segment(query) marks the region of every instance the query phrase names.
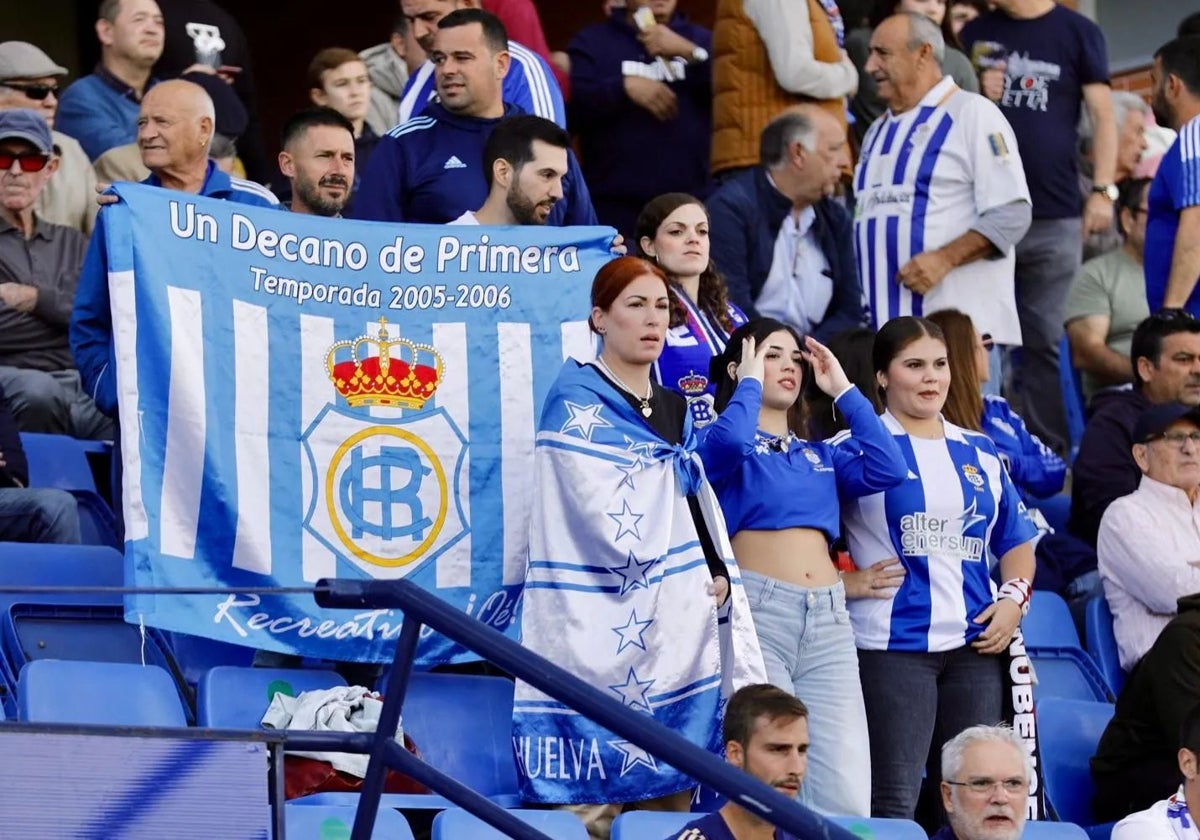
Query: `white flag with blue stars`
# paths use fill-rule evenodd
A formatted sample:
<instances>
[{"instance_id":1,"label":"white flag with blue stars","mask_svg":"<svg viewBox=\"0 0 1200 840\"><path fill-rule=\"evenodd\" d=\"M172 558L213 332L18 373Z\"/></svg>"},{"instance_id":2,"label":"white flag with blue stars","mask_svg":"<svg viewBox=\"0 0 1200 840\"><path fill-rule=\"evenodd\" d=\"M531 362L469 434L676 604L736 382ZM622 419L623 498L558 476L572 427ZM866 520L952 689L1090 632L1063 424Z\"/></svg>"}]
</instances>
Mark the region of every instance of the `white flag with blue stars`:
<instances>
[{"instance_id":1,"label":"white flag with blue stars","mask_svg":"<svg viewBox=\"0 0 1200 840\"><path fill-rule=\"evenodd\" d=\"M634 710L649 715L699 745L719 753L723 701L736 687L766 681L761 653L721 515L691 445L690 419L682 447L668 444L590 366L568 361L546 400L535 445L535 477L529 565L524 589L522 643ZM517 682L514 712L514 743L524 799L546 803L641 801L683 790L695 783L655 757L522 682ZM709 590L711 576L685 493L696 493L713 541L730 570L731 594L719 614Z\"/></svg>"}]
</instances>

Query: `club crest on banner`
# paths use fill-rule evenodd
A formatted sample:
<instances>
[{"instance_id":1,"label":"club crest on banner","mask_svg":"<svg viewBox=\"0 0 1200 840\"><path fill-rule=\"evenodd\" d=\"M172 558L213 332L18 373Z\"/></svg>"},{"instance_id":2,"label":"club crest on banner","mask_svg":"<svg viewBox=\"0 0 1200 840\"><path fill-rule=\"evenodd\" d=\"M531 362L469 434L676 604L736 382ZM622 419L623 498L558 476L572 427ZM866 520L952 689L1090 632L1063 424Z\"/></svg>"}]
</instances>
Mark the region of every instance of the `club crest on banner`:
<instances>
[{"instance_id":1,"label":"club crest on banner","mask_svg":"<svg viewBox=\"0 0 1200 840\"><path fill-rule=\"evenodd\" d=\"M327 351L325 367L339 397L320 412L301 437L306 456L304 528L341 558L372 578L405 578L467 535L469 525L462 504L467 441L444 409L427 407L443 380L444 360L433 346L409 341L389 330L386 318L380 318L378 334L337 341ZM371 412L373 408L387 409L388 417Z\"/></svg>"}]
</instances>

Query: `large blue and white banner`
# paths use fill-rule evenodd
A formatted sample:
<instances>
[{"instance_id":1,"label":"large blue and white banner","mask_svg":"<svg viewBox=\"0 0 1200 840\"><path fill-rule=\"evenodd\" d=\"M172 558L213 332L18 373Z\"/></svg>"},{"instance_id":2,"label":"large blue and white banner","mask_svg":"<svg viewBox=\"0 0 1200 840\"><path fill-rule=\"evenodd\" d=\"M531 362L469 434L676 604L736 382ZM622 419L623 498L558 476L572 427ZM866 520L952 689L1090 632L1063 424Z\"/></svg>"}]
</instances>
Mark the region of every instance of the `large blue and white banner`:
<instances>
[{"instance_id":1,"label":"large blue and white banner","mask_svg":"<svg viewBox=\"0 0 1200 840\"><path fill-rule=\"evenodd\" d=\"M595 350L586 323L591 279L607 258L611 229L404 226L315 218L122 183L116 189L122 201L106 209L123 453L127 564L132 585L182 587L282 587L310 585L321 577L407 578L498 630L512 632L527 561L534 435L539 409L565 358L590 358ZM219 596L131 596L126 603L127 620L285 653L362 661L388 659L403 618L394 611L321 611L310 596L228 594ZM424 665L471 657L428 631L418 655Z\"/></svg>"}]
</instances>

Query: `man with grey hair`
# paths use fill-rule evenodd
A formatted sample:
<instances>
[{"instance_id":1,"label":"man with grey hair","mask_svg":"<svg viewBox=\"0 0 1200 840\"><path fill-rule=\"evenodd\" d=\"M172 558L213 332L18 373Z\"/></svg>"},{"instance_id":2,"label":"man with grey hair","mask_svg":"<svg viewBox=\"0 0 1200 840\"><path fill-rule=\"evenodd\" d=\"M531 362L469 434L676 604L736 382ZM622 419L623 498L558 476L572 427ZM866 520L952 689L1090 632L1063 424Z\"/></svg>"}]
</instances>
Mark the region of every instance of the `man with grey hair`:
<instances>
[{"instance_id":1,"label":"man with grey hair","mask_svg":"<svg viewBox=\"0 0 1200 840\"><path fill-rule=\"evenodd\" d=\"M996 345L1020 345L1022 338L1015 300L1014 248L1030 224L1030 200L1021 159L1010 127L995 104L978 95L959 90L939 66L945 47L940 30L924 15L905 13L886 18L872 33L866 70L874 79L888 110L867 129L854 179L857 202L854 232L859 269L875 329L897 316L919 316L951 307L969 315L980 333L989 333Z\"/></svg>"},{"instance_id":2,"label":"man with grey hair","mask_svg":"<svg viewBox=\"0 0 1200 840\"><path fill-rule=\"evenodd\" d=\"M725 278L731 300L750 316L772 316L823 342L845 329L863 326L866 321L853 247L851 218L841 205L829 198L849 160L845 133L836 119L820 106L806 104L791 108L770 122L760 136L760 165L729 177L708 200L712 259Z\"/></svg>"},{"instance_id":3,"label":"man with grey hair","mask_svg":"<svg viewBox=\"0 0 1200 840\"><path fill-rule=\"evenodd\" d=\"M96 178L88 157L79 143L71 137L53 129L58 105L59 79L67 74L66 68L56 64L48 55L35 45L24 41L7 41L0 44L0 110L29 109L39 112L51 130L55 155L59 161L56 176L47 183L38 198L34 208L40 218L48 222L73 228L86 235L91 233L98 208L95 197Z\"/></svg>"},{"instance_id":4,"label":"man with grey hair","mask_svg":"<svg viewBox=\"0 0 1200 840\"><path fill-rule=\"evenodd\" d=\"M1138 95L1127 91L1113 91L1111 95L1114 120L1118 133L1115 179L1119 193L1122 182L1134 176L1147 145L1145 130L1150 109L1145 100ZM1085 200L1091 197L1094 183L1092 158L1094 149L1094 127L1086 109L1081 116L1078 129L1079 139L1079 191ZM1121 211L1119 194L1111 224L1104 229L1086 234L1083 246L1083 262L1115 250L1121 246L1122 238L1117 219Z\"/></svg>"},{"instance_id":5,"label":"man with grey hair","mask_svg":"<svg viewBox=\"0 0 1200 840\"><path fill-rule=\"evenodd\" d=\"M154 85L143 98L137 121L137 142L143 164L152 172L143 184L256 206L279 207L278 199L263 186L224 174L208 156L215 123L213 101L201 86L185 80L171 80ZM103 210L97 220L96 234L91 239L79 281L70 326L71 347L86 390L105 414L116 417L117 397L104 222Z\"/></svg>"},{"instance_id":6,"label":"man with grey hair","mask_svg":"<svg viewBox=\"0 0 1200 840\"><path fill-rule=\"evenodd\" d=\"M1020 736L1007 725L977 725L963 731L943 745L941 755L942 780L940 784L942 802L950 824L940 829L930 840L1016 840L1021 837L1026 819L1026 804L1030 780L1033 770L1028 750Z\"/></svg>"}]
</instances>

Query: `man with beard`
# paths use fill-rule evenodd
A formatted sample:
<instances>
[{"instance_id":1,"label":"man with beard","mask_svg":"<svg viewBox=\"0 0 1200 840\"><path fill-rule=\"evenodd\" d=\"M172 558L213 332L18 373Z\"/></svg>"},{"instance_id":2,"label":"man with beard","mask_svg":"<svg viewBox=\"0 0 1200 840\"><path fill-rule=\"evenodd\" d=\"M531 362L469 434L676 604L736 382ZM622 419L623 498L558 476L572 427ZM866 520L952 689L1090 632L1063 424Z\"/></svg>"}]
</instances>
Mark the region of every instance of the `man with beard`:
<instances>
[{"instance_id":1,"label":"man with beard","mask_svg":"<svg viewBox=\"0 0 1200 840\"><path fill-rule=\"evenodd\" d=\"M522 112L503 98L503 81L511 70L506 30L496 17L480 9L462 8L440 19L430 54L440 101L429 104L421 115L398 126L381 138L367 167L352 211L355 218L383 221L446 224L468 211L482 206L487 196L486 174L481 171L485 142L502 119ZM568 150L566 175L562 178L563 198L555 205L544 223L552 225L595 225L597 220L577 160Z\"/></svg>"},{"instance_id":2,"label":"man with beard","mask_svg":"<svg viewBox=\"0 0 1200 840\"><path fill-rule=\"evenodd\" d=\"M289 207L293 212L328 217L339 217L350 198L355 175L355 140L351 123L333 108L319 107L300 112L289 119L283 129L278 160L280 170L290 181L292 198Z\"/></svg>"},{"instance_id":3,"label":"man with beard","mask_svg":"<svg viewBox=\"0 0 1200 840\"><path fill-rule=\"evenodd\" d=\"M941 756L942 768L941 797L950 824L934 834L931 840L1016 840L1021 837L1026 819L1026 804L1032 767L1028 751L1023 739L1007 726L978 725L964 730L943 746Z\"/></svg>"},{"instance_id":4,"label":"man with beard","mask_svg":"<svg viewBox=\"0 0 1200 840\"><path fill-rule=\"evenodd\" d=\"M723 722L723 737L727 762L735 766L790 798L797 797L807 770L809 739L806 707L798 698L772 685L759 684L742 687L729 699ZM730 800L718 811L691 822L673 836L671 840L794 840L793 835L782 831Z\"/></svg>"},{"instance_id":5,"label":"man with beard","mask_svg":"<svg viewBox=\"0 0 1200 840\"><path fill-rule=\"evenodd\" d=\"M1152 105L1157 122L1177 130L1178 137L1162 159L1148 197L1148 215L1145 248L1145 272L1149 309L1153 312L1161 307L1186 309L1194 315L1200 315L1200 290L1196 287L1200 272L1200 35L1177 38L1161 47L1155 55L1151 75L1153 84Z\"/></svg>"},{"instance_id":6,"label":"man with beard","mask_svg":"<svg viewBox=\"0 0 1200 840\"><path fill-rule=\"evenodd\" d=\"M452 223L470 225L545 225L555 204L563 197L563 179L568 170L569 136L553 122L534 115L518 115L502 119L485 144L483 158L484 172L489 191L487 199L479 210L466 212Z\"/></svg>"}]
</instances>

